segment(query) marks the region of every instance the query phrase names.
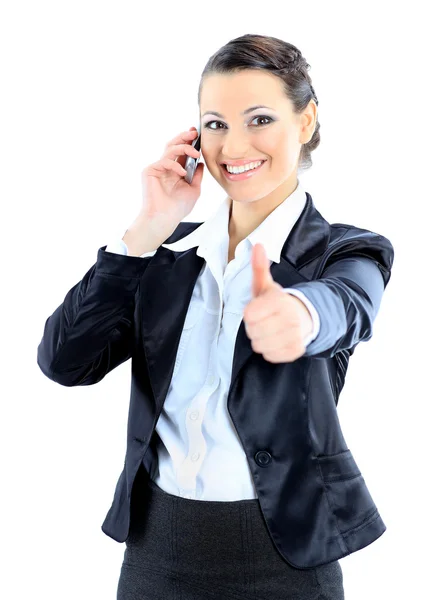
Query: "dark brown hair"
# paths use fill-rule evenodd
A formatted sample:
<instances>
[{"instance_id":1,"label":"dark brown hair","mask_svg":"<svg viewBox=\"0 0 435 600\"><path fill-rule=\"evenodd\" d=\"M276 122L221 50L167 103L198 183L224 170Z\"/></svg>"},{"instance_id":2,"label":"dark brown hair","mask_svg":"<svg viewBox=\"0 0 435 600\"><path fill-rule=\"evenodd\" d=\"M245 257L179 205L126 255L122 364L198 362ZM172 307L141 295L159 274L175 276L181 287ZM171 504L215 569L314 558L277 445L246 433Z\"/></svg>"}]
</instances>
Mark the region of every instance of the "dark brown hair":
<instances>
[{"instance_id":1,"label":"dark brown hair","mask_svg":"<svg viewBox=\"0 0 435 600\"><path fill-rule=\"evenodd\" d=\"M198 93L198 104L199 104L203 81L207 75L233 73L248 69L266 70L277 76L283 81L285 93L291 102L295 113L301 114L312 98L319 105L308 71L311 67L302 55L299 49L289 43L275 37L247 34L231 40L210 57L202 73ZM317 120L312 139L302 146L299 158L298 170L305 170L312 166L311 152L316 149L320 142L320 125Z\"/></svg>"}]
</instances>

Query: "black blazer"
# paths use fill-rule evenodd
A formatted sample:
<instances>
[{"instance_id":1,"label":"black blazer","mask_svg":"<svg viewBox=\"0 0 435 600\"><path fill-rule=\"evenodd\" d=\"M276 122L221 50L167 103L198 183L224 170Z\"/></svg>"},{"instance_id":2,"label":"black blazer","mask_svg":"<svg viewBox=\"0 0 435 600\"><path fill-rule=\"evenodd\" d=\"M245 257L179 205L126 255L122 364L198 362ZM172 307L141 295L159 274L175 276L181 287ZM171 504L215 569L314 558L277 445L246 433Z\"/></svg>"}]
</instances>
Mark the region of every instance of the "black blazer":
<instances>
[{"instance_id":1,"label":"black blazer","mask_svg":"<svg viewBox=\"0 0 435 600\"><path fill-rule=\"evenodd\" d=\"M305 354L292 363L270 363L253 350L242 320L236 339L228 401L228 410L245 450L266 524L277 550L288 563L297 568L315 567L341 558L366 546L382 535L386 528L342 433L336 407L344 381L349 359L358 343L370 339L384 289L390 279L394 250L389 240L378 234L346 224L329 224L314 206L311 196L307 192L307 204L283 246L280 263L271 264L272 278L283 287L296 287L303 291L319 312L321 327L317 338L308 346ZM156 459L153 443L155 428L169 387L183 325L195 284L204 262L194 248L184 252L174 252L161 246L154 256L145 258L106 253L104 247L99 248L96 262L83 277L67 294L63 302L47 320L37 354L38 365L47 377L64 386L94 385L125 360L132 359L132 374L125 463L116 485L113 502L101 527L104 533L120 543L126 541L129 532L133 483L142 463L148 477ZM172 243L194 230L200 223L181 222L165 243Z\"/></svg>"}]
</instances>

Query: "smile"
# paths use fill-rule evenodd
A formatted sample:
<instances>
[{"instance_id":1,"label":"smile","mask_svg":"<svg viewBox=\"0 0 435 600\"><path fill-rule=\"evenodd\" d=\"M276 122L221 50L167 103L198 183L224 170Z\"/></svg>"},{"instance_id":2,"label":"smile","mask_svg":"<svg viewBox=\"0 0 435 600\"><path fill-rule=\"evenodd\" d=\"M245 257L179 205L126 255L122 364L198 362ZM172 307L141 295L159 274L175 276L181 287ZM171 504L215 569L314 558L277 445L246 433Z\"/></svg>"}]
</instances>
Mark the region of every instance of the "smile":
<instances>
[{"instance_id":1,"label":"smile","mask_svg":"<svg viewBox=\"0 0 435 600\"><path fill-rule=\"evenodd\" d=\"M220 165L221 168L226 178L231 181L237 181L244 180L250 178L256 174L262 167L267 161L263 161L260 165L252 169L239 173L230 173L227 169L225 165Z\"/></svg>"}]
</instances>

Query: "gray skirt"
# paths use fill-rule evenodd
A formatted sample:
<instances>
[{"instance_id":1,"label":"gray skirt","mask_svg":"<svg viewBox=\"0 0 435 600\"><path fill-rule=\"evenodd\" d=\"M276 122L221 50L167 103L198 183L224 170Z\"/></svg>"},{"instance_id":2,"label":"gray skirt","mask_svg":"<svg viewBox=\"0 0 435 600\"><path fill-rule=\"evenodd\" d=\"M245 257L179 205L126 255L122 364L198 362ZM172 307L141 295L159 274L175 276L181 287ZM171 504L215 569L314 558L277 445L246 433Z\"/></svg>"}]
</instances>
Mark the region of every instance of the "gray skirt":
<instances>
[{"instance_id":1,"label":"gray skirt","mask_svg":"<svg viewBox=\"0 0 435 600\"><path fill-rule=\"evenodd\" d=\"M118 584L116 600L344 600L342 568L337 561L311 569L297 569L288 564L275 548L269 534L257 499L233 501L207 501L187 499L167 493L155 484L141 465L132 490L131 513L131 524Z\"/></svg>"}]
</instances>

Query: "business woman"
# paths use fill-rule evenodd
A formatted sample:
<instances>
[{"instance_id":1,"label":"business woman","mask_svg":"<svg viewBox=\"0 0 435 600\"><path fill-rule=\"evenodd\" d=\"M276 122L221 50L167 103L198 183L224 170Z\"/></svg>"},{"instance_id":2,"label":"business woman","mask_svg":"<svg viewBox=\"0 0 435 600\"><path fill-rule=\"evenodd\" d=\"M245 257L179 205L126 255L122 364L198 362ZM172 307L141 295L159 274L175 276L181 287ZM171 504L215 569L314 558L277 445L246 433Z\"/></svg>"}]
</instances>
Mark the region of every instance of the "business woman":
<instances>
[{"instance_id":1,"label":"business woman","mask_svg":"<svg viewBox=\"0 0 435 600\"><path fill-rule=\"evenodd\" d=\"M229 42L211 57L202 75L199 93L201 148L206 166L227 195L213 216L203 223L183 222L199 198L204 164L199 163L191 184L185 181L185 156L200 156L191 144L199 132L193 127L170 140L161 159L143 170L144 200L141 212L119 241L99 249L96 263L68 293L62 305L48 318L38 352L38 364L46 375L63 386L94 385L125 360L132 359L132 383L125 464L102 529L117 542L127 542L117 590L118 600L202 600L338 600L345 597L340 559L374 542L387 529L342 433L336 409L351 354L359 342L370 340L384 290L390 277L394 253L388 238L349 224L329 224L318 211L297 175L312 164L310 155L320 142L317 103L306 61L294 45L267 36L247 35Z\"/></svg>"}]
</instances>

